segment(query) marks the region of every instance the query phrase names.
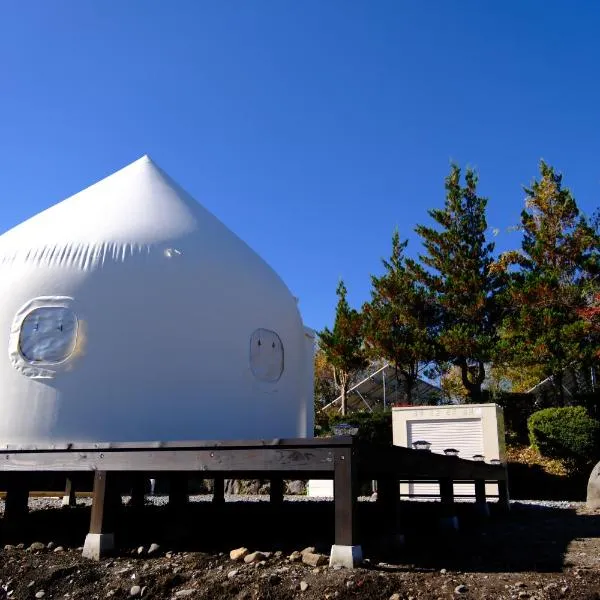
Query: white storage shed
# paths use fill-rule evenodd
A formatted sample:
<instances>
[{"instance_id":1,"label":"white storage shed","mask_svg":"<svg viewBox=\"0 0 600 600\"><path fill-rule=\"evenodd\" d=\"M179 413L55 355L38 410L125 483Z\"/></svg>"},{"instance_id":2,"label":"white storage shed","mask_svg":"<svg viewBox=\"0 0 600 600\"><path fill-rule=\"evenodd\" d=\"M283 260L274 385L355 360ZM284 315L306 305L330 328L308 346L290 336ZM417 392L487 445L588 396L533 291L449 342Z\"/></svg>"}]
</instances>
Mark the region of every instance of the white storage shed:
<instances>
[{"instance_id":1,"label":"white storage shed","mask_svg":"<svg viewBox=\"0 0 600 600\"><path fill-rule=\"evenodd\" d=\"M435 453L443 454L445 449L456 449L460 458L471 459L476 455L483 455L487 463L494 459L505 460L504 418L502 408L495 404L475 404L409 407L394 407L392 413L393 439L394 445L412 448L415 441L428 441L431 445L430 450ZM439 495L439 485L435 483L411 483L402 486L401 493L415 495ZM455 484L454 489L456 495L474 495L474 486L470 484ZM497 486L489 484L487 494L497 494Z\"/></svg>"},{"instance_id":2,"label":"white storage shed","mask_svg":"<svg viewBox=\"0 0 600 600\"><path fill-rule=\"evenodd\" d=\"M303 326L296 300L279 277L259 256L164 173L146 156L125 168L26 221L0 237L0 326L5 333L5 350L0 362L0 445L82 441L111 441L253 439L313 436L312 365L314 334Z\"/></svg>"}]
</instances>

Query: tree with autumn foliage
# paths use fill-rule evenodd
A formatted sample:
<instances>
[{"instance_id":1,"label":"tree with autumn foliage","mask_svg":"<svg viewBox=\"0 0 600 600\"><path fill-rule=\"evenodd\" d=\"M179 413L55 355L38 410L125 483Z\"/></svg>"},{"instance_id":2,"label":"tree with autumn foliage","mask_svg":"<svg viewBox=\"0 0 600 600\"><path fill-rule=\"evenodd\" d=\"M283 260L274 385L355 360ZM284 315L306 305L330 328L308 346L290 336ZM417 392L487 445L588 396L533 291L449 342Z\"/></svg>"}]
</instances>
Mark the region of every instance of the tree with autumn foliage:
<instances>
[{"instance_id":1,"label":"tree with autumn foliage","mask_svg":"<svg viewBox=\"0 0 600 600\"><path fill-rule=\"evenodd\" d=\"M336 384L341 400L341 415L347 415L347 393L352 376L366 367L368 363L363 346L362 325L362 318L359 312L349 306L347 299L347 289L341 280L336 291L338 298L335 320L333 330L325 328L319 333L319 346L327 360L333 369Z\"/></svg>"},{"instance_id":2,"label":"tree with autumn foliage","mask_svg":"<svg viewBox=\"0 0 600 600\"><path fill-rule=\"evenodd\" d=\"M436 349L434 338L434 331L436 324L436 312L427 289L420 283L406 267L404 254L408 241L401 241L397 230L392 237L392 254L389 260L382 260L386 272L380 277L372 276L371 301L363 306L364 334L366 345L374 357L386 359L394 368L398 379L403 381L405 400L411 404L413 390L421 373L435 357Z\"/></svg>"},{"instance_id":3,"label":"tree with autumn foliage","mask_svg":"<svg viewBox=\"0 0 600 600\"><path fill-rule=\"evenodd\" d=\"M513 364L542 365L546 376L554 376L559 394L563 400L562 373L569 367L590 362L598 351L589 338L590 324L585 321L586 291L600 270L598 233L589 221L581 215L576 202L570 191L562 185L562 176L542 160L540 166L540 176L526 190L526 206L521 215L521 230L523 234L521 249L504 253L493 267L494 272L510 272L510 283L507 290L506 315L503 322L501 348L505 356L509 356Z\"/></svg>"},{"instance_id":4,"label":"tree with autumn foliage","mask_svg":"<svg viewBox=\"0 0 600 600\"><path fill-rule=\"evenodd\" d=\"M481 398L482 386L486 376L485 365L493 356L497 340L497 328L499 317L498 295L503 283L503 274L489 271L493 261L494 244L486 239L487 226L486 215L487 200L477 194L478 177L472 169L466 169L463 186L461 182L461 169L454 164L445 182L446 196L444 208L428 210L429 215L436 222L434 227L420 225L415 229L421 238L425 251L420 257L420 263L410 260L409 268L434 298L440 317L439 334L437 340L441 353L437 354L440 366L445 362L459 368L461 380L470 401L477 401Z\"/></svg>"}]
</instances>

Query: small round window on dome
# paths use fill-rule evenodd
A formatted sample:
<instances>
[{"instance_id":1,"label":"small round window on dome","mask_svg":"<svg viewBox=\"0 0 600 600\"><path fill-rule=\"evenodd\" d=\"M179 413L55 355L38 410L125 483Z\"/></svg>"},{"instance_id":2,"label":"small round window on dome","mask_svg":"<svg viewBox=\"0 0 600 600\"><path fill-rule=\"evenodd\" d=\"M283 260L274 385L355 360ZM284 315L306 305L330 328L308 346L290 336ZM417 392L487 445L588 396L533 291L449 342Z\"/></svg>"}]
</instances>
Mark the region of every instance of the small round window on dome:
<instances>
[{"instance_id":1,"label":"small round window on dome","mask_svg":"<svg viewBox=\"0 0 600 600\"><path fill-rule=\"evenodd\" d=\"M252 372L257 379L268 382L275 382L279 380L283 372L284 366L284 352L282 342L278 334L273 331L266 329L258 329L251 335L250 346L250 365Z\"/></svg>"},{"instance_id":2,"label":"small round window on dome","mask_svg":"<svg viewBox=\"0 0 600 600\"><path fill-rule=\"evenodd\" d=\"M64 361L71 355L75 348L77 336L77 319L73 311L67 307L49 306L34 309L25 317L22 323L19 340L19 351L26 361L36 364L55 364Z\"/></svg>"}]
</instances>

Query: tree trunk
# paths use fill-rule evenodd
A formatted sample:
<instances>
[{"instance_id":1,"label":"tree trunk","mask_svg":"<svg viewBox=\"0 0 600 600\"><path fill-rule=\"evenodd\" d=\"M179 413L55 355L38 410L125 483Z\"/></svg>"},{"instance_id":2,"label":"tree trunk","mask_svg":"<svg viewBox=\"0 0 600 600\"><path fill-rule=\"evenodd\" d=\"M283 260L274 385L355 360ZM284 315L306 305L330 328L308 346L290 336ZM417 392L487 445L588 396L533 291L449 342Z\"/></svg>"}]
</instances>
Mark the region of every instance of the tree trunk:
<instances>
[{"instance_id":1,"label":"tree trunk","mask_svg":"<svg viewBox=\"0 0 600 600\"><path fill-rule=\"evenodd\" d=\"M342 372L339 376L340 385L341 403L341 412L342 417L347 415L347 397L348 379L348 375Z\"/></svg>"},{"instance_id":2,"label":"tree trunk","mask_svg":"<svg viewBox=\"0 0 600 600\"><path fill-rule=\"evenodd\" d=\"M403 384L406 402L410 405L412 405L412 394L414 386L415 380L413 376L407 373L403 373L403 380L404 378Z\"/></svg>"}]
</instances>

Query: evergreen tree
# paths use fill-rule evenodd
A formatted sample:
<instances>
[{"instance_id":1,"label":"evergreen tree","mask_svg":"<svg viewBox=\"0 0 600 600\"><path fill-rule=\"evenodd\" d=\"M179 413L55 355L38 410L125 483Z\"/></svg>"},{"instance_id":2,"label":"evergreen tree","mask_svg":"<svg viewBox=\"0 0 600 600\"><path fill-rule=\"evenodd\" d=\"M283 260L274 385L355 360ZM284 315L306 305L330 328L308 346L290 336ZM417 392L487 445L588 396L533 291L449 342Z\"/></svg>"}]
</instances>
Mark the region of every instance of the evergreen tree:
<instances>
[{"instance_id":1,"label":"evergreen tree","mask_svg":"<svg viewBox=\"0 0 600 600\"><path fill-rule=\"evenodd\" d=\"M372 276L372 284L371 301L363 306L365 342L373 355L387 360L393 365L397 378L401 374L406 402L411 403L413 390L421 372L435 356L435 348L433 332L435 325L435 311L426 288L417 282L413 275L406 269L404 252L408 241L401 242L397 230L392 238L392 254L389 260L382 260L386 272L380 277Z\"/></svg>"},{"instance_id":2,"label":"evergreen tree","mask_svg":"<svg viewBox=\"0 0 600 600\"><path fill-rule=\"evenodd\" d=\"M514 363L543 365L546 376L554 375L560 397L564 400L561 374L570 366L591 361L598 350L589 340L590 325L581 315L581 310L585 308L586 296L599 271L599 242L597 230L581 215L571 192L562 186L562 176L546 163L540 162L540 180L534 180L530 188L526 188L526 207L521 214L522 246L520 251L511 251L501 255L495 270L506 270L513 264L519 268L510 274L510 284L507 291L507 313L504 321L502 346L505 354L510 355Z\"/></svg>"},{"instance_id":3,"label":"evergreen tree","mask_svg":"<svg viewBox=\"0 0 600 600\"><path fill-rule=\"evenodd\" d=\"M341 399L341 415L347 415L347 392L352 376L367 366L367 362L363 346L362 327L362 317L356 310L351 308L346 300L347 290L342 280L340 282L336 291L338 298L334 327L332 331L326 327L319 334L319 345L327 360L334 370L335 380Z\"/></svg>"},{"instance_id":4,"label":"evergreen tree","mask_svg":"<svg viewBox=\"0 0 600 600\"><path fill-rule=\"evenodd\" d=\"M444 208L429 210L429 214L437 224L436 228L419 225L416 229L425 248L425 254L420 256L421 264L409 260L410 268L434 296L440 313L441 322L438 341L442 351L439 358L459 367L462 381L471 402L479 400L485 376L485 364L492 357L497 339L498 309L498 293L502 283L502 275L490 272L490 266L493 262L494 244L486 240L486 210L487 200L477 194L478 178L473 170L468 169L465 174L465 185L461 186L461 169L453 164L445 183L446 197Z\"/></svg>"}]
</instances>

